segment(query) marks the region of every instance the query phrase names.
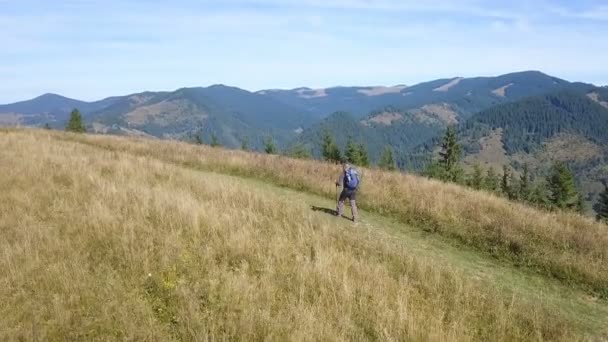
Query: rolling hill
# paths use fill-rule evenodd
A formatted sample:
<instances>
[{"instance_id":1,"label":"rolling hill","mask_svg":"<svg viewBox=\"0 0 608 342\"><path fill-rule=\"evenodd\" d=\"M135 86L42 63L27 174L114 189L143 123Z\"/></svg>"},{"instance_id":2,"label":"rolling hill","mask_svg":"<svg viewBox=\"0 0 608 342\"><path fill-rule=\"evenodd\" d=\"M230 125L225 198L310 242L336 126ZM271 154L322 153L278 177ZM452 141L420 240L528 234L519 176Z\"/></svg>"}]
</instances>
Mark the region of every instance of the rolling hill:
<instances>
[{"instance_id":1,"label":"rolling hill","mask_svg":"<svg viewBox=\"0 0 608 342\"><path fill-rule=\"evenodd\" d=\"M343 111L335 112L307 129L292 144L303 144L311 147L315 157L320 155L319 146L320 138L325 131L329 131L343 149L349 137L366 144L373 161L377 160L385 146L391 146L396 154L398 166L405 169L420 170L429 159L424 152L419 154L419 146L438 138L447 125L464 124L472 116L482 117L494 108L527 98L563 90L587 94L591 100L596 99L599 104L604 104L605 89L582 83L572 83L537 72L521 72L495 77L461 78L445 79L428 82L409 87L403 87L399 90L383 88L375 92L367 88L339 88L338 93L330 90L318 91L314 94L297 89L293 91L265 91L266 96L272 96L295 107L310 111L317 116L319 108L330 110L341 108L350 108L350 115L344 115ZM381 107L383 103L390 106Z\"/></svg>"},{"instance_id":2,"label":"rolling hill","mask_svg":"<svg viewBox=\"0 0 608 342\"><path fill-rule=\"evenodd\" d=\"M53 126L59 126L64 125L72 109L79 108L84 114L86 119L90 113L91 113L113 104L118 98L108 98L103 100L92 102L86 102L73 99L54 94L45 94L30 100L6 105L0 105L0 125L17 125L40 126L47 123Z\"/></svg>"},{"instance_id":3,"label":"rolling hill","mask_svg":"<svg viewBox=\"0 0 608 342\"><path fill-rule=\"evenodd\" d=\"M400 166L403 159L409 154L412 147L417 146L440 134L447 124L442 120L424 113L416 113L399 110L389 107L373 113L368 118L356 119L352 114L345 112L337 112L306 129L293 141L291 145L302 144L311 150L313 155L317 157L321 156L320 143L325 132L329 132L335 139L339 147L343 150L349 139L356 143L363 143L367 149L372 163L376 163L384 147L391 146L396 153Z\"/></svg>"},{"instance_id":4,"label":"rolling hill","mask_svg":"<svg viewBox=\"0 0 608 342\"><path fill-rule=\"evenodd\" d=\"M401 110L435 112L434 107L424 107L431 106L442 108L438 113L450 111L457 120L464 120L479 111L501 103L517 100L521 98L545 93L562 88L584 86L583 84L575 84L535 71L526 71L493 77L460 78L440 79L411 86L375 87L341 87L322 89L299 88L291 90L264 90L257 93L274 98L291 106L310 113L315 116L321 118L338 111L348 112L357 118L364 118L372 112L390 106Z\"/></svg>"},{"instance_id":5,"label":"rolling hill","mask_svg":"<svg viewBox=\"0 0 608 342\"><path fill-rule=\"evenodd\" d=\"M541 175L553 159L566 160L576 172L588 200L592 204L600 185L599 181L606 174L605 141L600 138L605 125L601 111L608 108L608 88L579 83L571 83L539 72L529 71L509 74L496 77L456 78L442 79L411 86L377 87L343 87L314 90L303 88L291 90L266 90L254 93L241 89L222 85L180 89L169 92L146 92L109 98L94 102L85 102L49 94L27 101L0 106L0 125L22 125L41 126L48 123L55 128L62 128L72 108L80 108L90 131L99 133L145 136L193 141L197 135L206 143L210 143L214 135L222 145L237 149L246 140L250 149L263 150L263 139L271 135L282 151L298 145L303 145L319 158L321 136L328 130L343 149L349 139L366 145L372 163L377 162L385 145L393 148L399 168L421 170L430 159L429 153L447 125L460 124L466 151L465 161L469 164L479 162L498 168L507 163L518 171L524 162L534 166ZM562 94L549 99L546 94Z\"/></svg>"},{"instance_id":6,"label":"rolling hill","mask_svg":"<svg viewBox=\"0 0 608 342\"><path fill-rule=\"evenodd\" d=\"M212 135L216 135L220 143L232 147L239 147L244 139L248 140L251 148L261 148L263 137L271 136L280 144L284 144L295 136L302 127L312 124L313 119L306 114L272 99L237 88L220 85L215 85L204 88L185 88L170 92L145 92L123 96L117 96L94 102L79 101L52 94L47 94L28 101L0 106L0 125L14 125L41 126L48 124L54 128L62 128L67 121L70 111L75 108L80 110L90 130L94 132L128 135L144 135L164 138L193 140L195 135L201 135L205 142L210 142Z\"/></svg>"},{"instance_id":7,"label":"rolling hill","mask_svg":"<svg viewBox=\"0 0 608 342\"><path fill-rule=\"evenodd\" d=\"M210 142L211 135L216 135L221 144L231 147L240 147L243 140L247 138L252 148L261 148L263 137L272 136L280 144L284 144L296 135L296 131L313 122L309 116L276 101L238 88L216 85L205 88L185 88L170 92L136 94L124 97L110 106L91 114L95 131L106 133L137 132L158 137L191 140L194 135L202 135L204 142Z\"/></svg>"},{"instance_id":8,"label":"rolling hill","mask_svg":"<svg viewBox=\"0 0 608 342\"><path fill-rule=\"evenodd\" d=\"M588 202L593 203L596 199L597 191L601 189L601 180L608 178L608 106L604 103L608 96L604 88L580 88L585 91L573 90L563 90L539 96L534 96L489 108L476 114L465 122L459 125L459 134L464 150L465 163L470 165L477 163L486 168L493 168L498 172L505 164L516 171L521 171L524 164L528 164L534 176L545 176L552 164L556 161L566 162L573 171ZM439 136L420 148L428 155L439 145ZM409 155L414 159L426 159L417 155ZM425 167L419 163L418 168Z\"/></svg>"},{"instance_id":9,"label":"rolling hill","mask_svg":"<svg viewBox=\"0 0 608 342\"><path fill-rule=\"evenodd\" d=\"M331 215L335 197L332 181L339 166L327 163L194 145L177 141L81 134L29 129L0 129L0 285L0 340L286 340L426 340L479 341L512 340L602 340L608 338L608 227L573 213L539 211L494 195L406 174L367 169L360 194L361 220L357 223Z\"/></svg>"},{"instance_id":10,"label":"rolling hill","mask_svg":"<svg viewBox=\"0 0 608 342\"><path fill-rule=\"evenodd\" d=\"M203 88L185 88L170 92L145 92L124 96L118 96L90 103L48 94L32 100L9 105L0 106L0 125L20 125L41 126L47 123L54 127L63 127L71 109L76 107L81 110L90 129L96 132L160 137L192 140L194 135L201 134L206 142L215 134L221 144L237 148L245 138L253 148L260 149L265 136L272 135L281 147L288 146L292 140L307 141L296 136L304 129L325 124L320 122L336 112L348 112L365 127L356 127L363 135L375 141L371 149L377 151L376 145L393 144L401 150L420 144L424 133L427 139L437 134L437 127L464 121L475 113L498 104L507 103L525 97L564 88L590 88L593 86L569 82L537 72L530 71L509 74L495 77L461 78L442 79L411 86L375 87L340 87L324 89L265 90L254 93L237 88L220 85ZM387 121L392 112L398 112L396 119ZM318 135L314 131L307 136Z\"/></svg>"}]
</instances>

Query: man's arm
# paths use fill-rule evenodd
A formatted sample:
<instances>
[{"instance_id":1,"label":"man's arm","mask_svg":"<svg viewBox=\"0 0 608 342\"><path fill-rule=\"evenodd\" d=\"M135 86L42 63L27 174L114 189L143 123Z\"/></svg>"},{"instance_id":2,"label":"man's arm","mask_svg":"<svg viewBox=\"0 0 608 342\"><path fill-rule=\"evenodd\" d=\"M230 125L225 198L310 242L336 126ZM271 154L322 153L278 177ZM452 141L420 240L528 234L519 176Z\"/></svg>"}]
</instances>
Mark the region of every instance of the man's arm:
<instances>
[{"instance_id":1,"label":"man's arm","mask_svg":"<svg viewBox=\"0 0 608 342\"><path fill-rule=\"evenodd\" d=\"M343 173L340 173L340 174L337 179L336 184L337 187L342 186L343 180L344 176L343 178Z\"/></svg>"}]
</instances>

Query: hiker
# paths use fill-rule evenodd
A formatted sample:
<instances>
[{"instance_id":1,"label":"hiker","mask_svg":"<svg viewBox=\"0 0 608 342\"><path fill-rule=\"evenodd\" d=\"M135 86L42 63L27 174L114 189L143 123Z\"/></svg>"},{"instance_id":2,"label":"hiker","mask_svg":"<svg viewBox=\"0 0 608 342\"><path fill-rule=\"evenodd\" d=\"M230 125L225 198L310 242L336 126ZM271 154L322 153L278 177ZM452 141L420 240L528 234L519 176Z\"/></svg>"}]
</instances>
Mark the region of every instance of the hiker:
<instances>
[{"instance_id":1,"label":"hiker","mask_svg":"<svg viewBox=\"0 0 608 342\"><path fill-rule=\"evenodd\" d=\"M345 199L348 198L350 202L352 217L353 222L357 222L357 218L358 214L356 203L356 198L357 190L359 186L359 175L355 169L346 161L342 161L342 171L336 182L336 187L343 186L343 189L338 199L337 210L337 216L341 217L343 213L344 203Z\"/></svg>"}]
</instances>

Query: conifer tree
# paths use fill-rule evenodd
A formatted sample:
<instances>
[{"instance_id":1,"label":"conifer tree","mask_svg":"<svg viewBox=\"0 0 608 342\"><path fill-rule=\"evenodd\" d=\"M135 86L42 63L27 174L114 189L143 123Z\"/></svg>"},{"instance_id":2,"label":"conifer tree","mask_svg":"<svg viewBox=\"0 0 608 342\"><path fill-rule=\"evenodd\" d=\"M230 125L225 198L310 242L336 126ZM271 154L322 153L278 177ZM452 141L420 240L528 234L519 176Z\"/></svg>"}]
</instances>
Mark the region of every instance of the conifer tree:
<instances>
[{"instance_id":1,"label":"conifer tree","mask_svg":"<svg viewBox=\"0 0 608 342\"><path fill-rule=\"evenodd\" d=\"M393 154L393 151L391 147L387 145L384 149L381 156L379 164L379 167L386 170L395 170L396 168L395 162Z\"/></svg>"},{"instance_id":2,"label":"conifer tree","mask_svg":"<svg viewBox=\"0 0 608 342\"><path fill-rule=\"evenodd\" d=\"M264 139L264 151L268 154L275 154L277 153L277 149L272 137L270 136L269 136Z\"/></svg>"},{"instance_id":3,"label":"conifer tree","mask_svg":"<svg viewBox=\"0 0 608 342\"><path fill-rule=\"evenodd\" d=\"M361 143L357 145L357 146L359 157L359 164L356 164L361 166L368 167L369 165L369 158L367 149L363 143Z\"/></svg>"},{"instance_id":4,"label":"conifer tree","mask_svg":"<svg viewBox=\"0 0 608 342\"><path fill-rule=\"evenodd\" d=\"M542 180L536 184L530 195L529 202L543 208L549 208L549 203L547 195L547 191L546 182Z\"/></svg>"},{"instance_id":5,"label":"conifer tree","mask_svg":"<svg viewBox=\"0 0 608 342\"><path fill-rule=\"evenodd\" d=\"M473 172L471 176L470 185L473 188L478 190L482 189L485 179L484 181L483 171L481 167L478 163L475 163L473 167Z\"/></svg>"},{"instance_id":6,"label":"conifer tree","mask_svg":"<svg viewBox=\"0 0 608 342\"><path fill-rule=\"evenodd\" d=\"M499 183L498 177L493 167L490 167L487 171L487 173L484 182L484 188L489 191L496 192L498 188L498 181Z\"/></svg>"},{"instance_id":7,"label":"conifer tree","mask_svg":"<svg viewBox=\"0 0 608 342\"><path fill-rule=\"evenodd\" d=\"M249 149L249 140L247 136L246 136L242 139L241 144L241 150L246 151L250 150Z\"/></svg>"},{"instance_id":8,"label":"conifer tree","mask_svg":"<svg viewBox=\"0 0 608 342\"><path fill-rule=\"evenodd\" d=\"M552 206L559 209L580 210L581 209L581 198L576 188L574 176L565 164L561 162L558 162L554 164L552 172L547 180L549 193L549 201Z\"/></svg>"},{"instance_id":9,"label":"conifer tree","mask_svg":"<svg viewBox=\"0 0 608 342\"><path fill-rule=\"evenodd\" d=\"M44 128L44 129L49 130L51 129L50 125L47 123L45 123Z\"/></svg>"},{"instance_id":10,"label":"conifer tree","mask_svg":"<svg viewBox=\"0 0 608 342\"><path fill-rule=\"evenodd\" d=\"M327 129L324 132L322 142L322 155L324 160L332 162L338 162L342 159L340 151L333 137Z\"/></svg>"},{"instance_id":11,"label":"conifer tree","mask_svg":"<svg viewBox=\"0 0 608 342\"><path fill-rule=\"evenodd\" d=\"M520 200L527 202L530 201L531 192L530 185L530 180L528 164L526 164L528 163L524 164L522 174L520 175L519 190L519 196Z\"/></svg>"},{"instance_id":12,"label":"conifer tree","mask_svg":"<svg viewBox=\"0 0 608 342\"><path fill-rule=\"evenodd\" d=\"M462 175L462 170L459 164L461 156L461 147L458 143L456 131L454 127L448 127L444 136L442 144L442 151L439 153L441 158L439 163L444 170L444 180L454 182L460 182Z\"/></svg>"},{"instance_id":13,"label":"conifer tree","mask_svg":"<svg viewBox=\"0 0 608 342\"><path fill-rule=\"evenodd\" d=\"M519 200L519 187L517 184L517 179L514 173L511 172L509 176L509 192L507 195L509 199L514 200Z\"/></svg>"},{"instance_id":14,"label":"conifer tree","mask_svg":"<svg viewBox=\"0 0 608 342\"><path fill-rule=\"evenodd\" d=\"M443 180L447 180L446 172L442 164L438 161L434 161L430 163L429 163L426 168L422 175L424 175L430 178L433 178Z\"/></svg>"},{"instance_id":15,"label":"conifer tree","mask_svg":"<svg viewBox=\"0 0 608 342\"><path fill-rule=\"evenodd\" d=\"M78 109L75 109L71 112L69 121L66 127L66 131L78 133L82 133L86 132L86 131L82 118L81 114Z\"/></svg>"},{"instance_id":16,"label":"conifer tree","mask_svg":"<svg viewBox=\"0 0 608 342\"><path fill-rule=\"evenodd\" d=\"M361 163L361 158L360 151L357 145L353 142L351 138L349 136L349 138L346 145L344 155L347 161L352 164L355 165L360 165Z\"/></svg>"},{"instance_id":17,"label":"conifer tree","mask_svg":"<svg viewBox=\"0 0 608 342\"><path fill-rule=\"evenodd\" d=\"M604 189L602 193L600 193L598 201L594 207L594 209L596 212L596 218L600 221L607 223L608 223L608 181L604 181L603 183L604 185Z\"/></svg>"},{"instance_id":18,"label":"conifer tree","mask_svg":"<svg viewBox=\"0 0 608 342\"><path fill-rule=\"evenodd\" d=\"M501 186L500 188L502 193L506 196L509 196L510 192L511 192L509 183L510 177L510 173L508 167L505 165L503 165L503 173L502 177Z\"/></svg>"},{"instance_id":19,"label":"conifer tree","mask_svg":"<svg viewBox=\"0 0 608 342\"><path fill-rule=\"evenodd\" d=\"M219 147L220 145L218 138L215 134L214 132L211 136L211 139L210 146L215 147Z\"/></svg>"},{"instance_id":20,"label":"conifer tree","mask_svg":"<svg viewBox=\"0 0 608 342\"><path fill-rule=\"evenodd\" d=\"M289 152L289 156L293 158L302 159L310 159L311 157L311 153L309 149L303 144L299 143L299 144L294 145L290 151Z\"/></svg>"},{"instance_id":21,"label":"conifer tree","mask_svg":"<svg viewBox=\"0 0 608 342\"><path fill-rule=\"evenodd\" d=\"M201 133L197 133L195 136L195 143L199 145L202 145L203 143L202 135Z\"/></svg>"}]
</instances>

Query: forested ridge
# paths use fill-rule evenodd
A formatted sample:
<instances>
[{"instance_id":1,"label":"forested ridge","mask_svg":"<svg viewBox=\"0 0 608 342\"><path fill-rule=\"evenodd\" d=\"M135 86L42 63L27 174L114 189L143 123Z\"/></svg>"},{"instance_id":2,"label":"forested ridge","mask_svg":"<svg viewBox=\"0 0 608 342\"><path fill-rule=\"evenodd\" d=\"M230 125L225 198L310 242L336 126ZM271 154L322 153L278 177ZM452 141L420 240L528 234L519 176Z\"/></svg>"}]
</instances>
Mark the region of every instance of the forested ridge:
<instances>
[{"instance_id":1,"label":"forested ridge","mask_svg":"<svg viewBox=\"0 0 608 342\"><path fill-rule=\"evenodd\" d=\"M584 95L573 91L560 91L560 92L528 98L515 102L492 107L477 114L463 124L460 129L462 135L476 138L490 130L501 128L503 132L503 139L504 147L509 154L523 151L529 153L545 140L562 133L570 133L579 134L598 144L608 144L608 109L590 99Z\"/></svg>"}]
</instances>

